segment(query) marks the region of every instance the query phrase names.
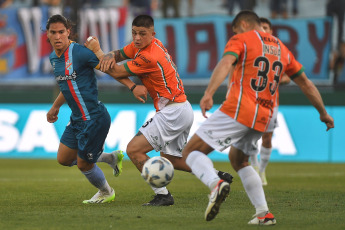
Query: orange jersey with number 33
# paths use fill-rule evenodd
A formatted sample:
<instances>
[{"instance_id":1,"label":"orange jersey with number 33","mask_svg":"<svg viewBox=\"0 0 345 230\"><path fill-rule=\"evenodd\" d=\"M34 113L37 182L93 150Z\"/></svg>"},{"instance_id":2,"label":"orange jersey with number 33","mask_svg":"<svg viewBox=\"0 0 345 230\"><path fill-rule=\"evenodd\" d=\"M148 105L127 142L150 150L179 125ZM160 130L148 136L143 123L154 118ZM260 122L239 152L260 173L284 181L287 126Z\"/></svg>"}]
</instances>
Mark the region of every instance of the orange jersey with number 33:
<instances>
[{"instance_id":1,"label":"orange jersey with number 33","mask_svg":"<svg viewBox=\"0 0 345 230\"><path fill-rule=\"evenodd\" d=\"M176 66L172 60L166 49L158 39L154 38L150 45L149 45L143 49L139 49L135 47L133 42L126 46L120 50L121 54L128 59L133 59L124 64L124 66L128 73L134 76L138 76L141 80L147 89L154 102L154 105L157 111L163 108L168 101L181 102L187 101L182 81L179 76Z\"/></svg>"},{"instance_id":2,"label":"orange jersey with number 33","mask_svg":"<svg viewBox=\"0 0 345 230\"><path fill-rule=\"evenodd\" d=\"M284 72L292 79L303 72L303 66L296 60L292 54L280 40L270 34L259 31L253 30L248 32L243 33L233 36L228 42L224 51L224 55L234 55L237 59L227 95L227 97L220 109L223 112L236 120L240 123L248 127L256 130L262 132L266 131L273 112L273 108L276 104L276 95L278 90L279 82Z\"/></svg>"}]
</instances>

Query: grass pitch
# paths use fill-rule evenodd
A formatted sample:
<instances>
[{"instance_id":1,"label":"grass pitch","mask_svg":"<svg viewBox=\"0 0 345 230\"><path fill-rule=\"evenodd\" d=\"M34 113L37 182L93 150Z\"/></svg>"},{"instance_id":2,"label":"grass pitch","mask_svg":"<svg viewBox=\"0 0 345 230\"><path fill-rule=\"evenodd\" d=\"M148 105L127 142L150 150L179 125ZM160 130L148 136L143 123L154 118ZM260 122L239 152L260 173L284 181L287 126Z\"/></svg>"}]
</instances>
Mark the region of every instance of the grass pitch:
<instances>
[{"instance_id":1,"label":"grass pitch","mask_svg":"<svg viewBox=\"0 0 345 230\"><path fill-rule=\"evenodd\" d=\"M11 229L72 229L77 230L100 229L172 229L176 230L189 229L252 229L263 228L259 226L248 226L247 223L255 212L243 188L238 176L231 168L229 163L215 163L215 167L220 170L228 171L234 175L234 181L231 186L230 196L222 206L218 215L213 221L208 222L204 221L204 214L208 201L209 190L194 176L185 172L175 171L174 179L168 187L175 199L175 205L168 207L144 207L140 205L152 199L153 192L143 180L138 172L130 161L125 161L123 174L117 178L113 177L111 168L106 164L102 163L98 164L103 170L110 185L116 189L116 201L108 204L92 205L82 204L82 200L91 198L97 190L92 187L76 167L69 168L61 166L54 160L18 160L0 159L0 229L4 230ZM270 163L267 169L268 186L264 187L268 204L277 221L276 229L345 229L345 164Z\"/></svg>"}]
</instances>

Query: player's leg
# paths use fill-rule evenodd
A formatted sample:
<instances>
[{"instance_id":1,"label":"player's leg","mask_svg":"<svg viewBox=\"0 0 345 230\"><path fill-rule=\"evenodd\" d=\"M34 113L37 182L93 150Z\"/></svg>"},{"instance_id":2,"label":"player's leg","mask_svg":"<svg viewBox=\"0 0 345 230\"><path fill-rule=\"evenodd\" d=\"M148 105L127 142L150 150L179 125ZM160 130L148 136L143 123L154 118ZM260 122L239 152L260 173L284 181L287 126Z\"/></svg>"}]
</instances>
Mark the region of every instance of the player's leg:
<instances>
[{"instance_id":1,"label":"player's leg","mask_svg":"<svg viewBox=\"0 0 345 230\"><path fill-rule=\"evenodd\" d=\"M273 132L266 132L262 137L262 145L260 151L260 155L259 174L262 181L262 185L267 185L267 181L265 172L267 165L268 165L272 150L272 140Z\"/></svg>"},{"instance_id":2,"label":"player's leg","mask_svg":"<svg viewBox=\"0 0 345 230\"><path fill-rule=\"evenodd\" d=\"M126 151L133 164L135 165L140 172L142 172L142 168L145 163L149 158L150 157L146 154L152 150L153 150L153 147L143 134L139 131L135 137L131 140L127 146L127 150ZM158 188L151 186L151 187L155 194L154 198L150 201L146 203L143 204L143 206L167 206L172 205L174 204L174 200L172 196L166 187Z\"/></svg>"},{"instance_id":3,"label":"player's leg","mask_svg":"<svg viewBox=\"0 0 345 230\"><path fill-rule=\"evenodd\" d=\"M259 167L258 154L257 154L250 156L250 162L252 167L258 172L259 172Z\"/></svg>"},{"instance_id":4,"label":"player's leg","mask_svg":"<svg viewBox=\"0 0 345 230\"><path fill-rule=\"evenodd\" d=\"M154 149L146 138L142 133L143 132L139 131L138 132L135 137L133 137L131 141L128 143L127 147L126 152L128 156L132 162L141 173L144 163L149 159L149 156L147 156L147 153Z\"/></svg>"},{"instance_id":5,"label":"player's leg","mask_svg":"<svg viewBox=\"0 0 345 230\"><path fill-rule=\"evenodd\" d=\"M95 163L91 163L78 156L78 167L80 170L85 176L91 184L99 190L92 198L88 200L84 200L83 203L87 204L94 203L104 203L112 201L115 199L115 192L113 188L111 188L106 179L102 170Z\"/></svg>"},{"instance_id":6,"label":"player's leg","mask_svg":"<svg viewBox=\"0 0 345 230\"><path fill-rule=\"evenodd\" d=\"M207 155L214 149L206 143L196 134L194 134L187 144L183 151L183 156L186 160L187 165L191 168L194 175L211 190L209 198L209 202L205 212L205 220L209 221L215 218L219 211L221 203L225 200L228 195L230 191L230 187L229 183L221 179L220 178L214 169L213 163Z\"/></svg>"},{"instance_id":7,"label":"player's leg","mask_svg":"<svg viewBox=\"0 0 345 230\"><path fill-rule=\"evenodd\" d=\"M124 156L123 151L119 150L115 150L114 152L108 153L103 152L98 159L97 162L104 162L109 164L109 165L113 170L113 175L116 177L120 176L122 172L122 164Z\"/></svg>"},{"instance_id":8,"label":"player's leg","mask_svg":"<svg viewBox=\"0 0 345 230\"><path fill-rule=\"evenodd\" d=\"M57 159L58 163L64 166L69 166L71 167L78 164L77 163L78 142L78 141L74 132L73 124L69 123L66 127L62 136L60 142L57 155Z\"/></svg>"},{"instance_id":9,"label":"player's leg","mask_svg":"<svg viewBox=\"0 0 345 230\"><path fill-rule=\"evenodd\" d=\"M87 121L83 124L83 128L77 136L78 138L78 163L77 165L80 170L85 176L91 184L99 190L91 199L83 201L83 203L104 203L112 201L115 199L115 193L114 189L110 187L106 179L102 170L95 164L103 151L104 143L107 136L110 125L110 117L107 111L97 119L93 120Z\"/></svg>"},{"instance_id":10,"label":"player's leg","mask_svg":"<svg viewBox=\"0 0 345 230\"><path fill-rule=\"evenodd\" d=\"M233 168L238 174L242 182L244 188L251 202L256 210L255 218L247 224L264 224L268 225L275 224L276 222L273 216L269 211L265 196L260 177L255 171L253 167L250 166L248 162L249 156L257 152L257 140L261 137L262 133L252 130L247 133L244 138L237 142L231 147L229 155L229 159ZM247 154L243 154L245 150Z\"/></svg>"},{"instance_id":11,"label":"player's leg","mask_svg":"<svg viewBox=\"0 0 345 230\"><path fill-rule=\"evenodd\" d=\"M79 150L70 148L64 144L60 142L57 155L57 159L58 163L64 166L72 166L77 164L77 153L78 151Z\"/></svg>"}]
</instances>

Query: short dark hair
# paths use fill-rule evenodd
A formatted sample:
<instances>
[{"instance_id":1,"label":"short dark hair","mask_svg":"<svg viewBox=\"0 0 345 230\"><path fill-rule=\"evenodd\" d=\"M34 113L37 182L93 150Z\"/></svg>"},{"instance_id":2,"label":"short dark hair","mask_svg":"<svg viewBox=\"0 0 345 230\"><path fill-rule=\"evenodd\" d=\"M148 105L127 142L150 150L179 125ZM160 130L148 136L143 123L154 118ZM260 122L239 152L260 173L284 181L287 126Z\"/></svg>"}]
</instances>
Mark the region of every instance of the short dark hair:
<instances>
[{"instance_id":1,"label":"short dark hair","mask_svg":"<svg viewBox=\"0 0 345 230\"><path fill-rule=\"evenodd\" d=\"M268 24L270 29L272 30L272 25L269 19L268 19L264 17L261 17L259 18L261 23L265 23Z\"/></svg>"},{"instance_id":2,"label":"short dark hair","mask_svg":"<svg viewBox=\"0 0 345 230\"><path fill-rule=\"evenodd\" d=\"M245 10L241 11L237 14L232 22L232 28L237 27L240 22L241 21L243 20L250 23L254 23L260 25L260 20L257 14L254 12L250 10Z\"/></svg>"},{"instance_id":3,"label":"short dark hair","mask_svg":"<svg viewBox=\"0 0 345 230\"><path fill-rule=\"evenodd\" d=\"M72 23L72 21L66 18L62 15L58 14L54 15L52 15L47 21L46 26L46 30L48 31L52 23L62 23L65 27L71 31L70 34L69 38L72 39L76 39L77 37L77 35L73 33L73 29L74 23Z\"/></svg>"},{"instance_id":4,"label":"short dark hair","mask_svg":"<svg viewBox=\"0 0 345 230\"><path fill-rule=\"evenodd\" d=\"M148 15L140 15L136 17L135 18L132 23L132 26L141 27L149 28L154 26L154 21L152 17Z\"/></svg>"}]
</instances>

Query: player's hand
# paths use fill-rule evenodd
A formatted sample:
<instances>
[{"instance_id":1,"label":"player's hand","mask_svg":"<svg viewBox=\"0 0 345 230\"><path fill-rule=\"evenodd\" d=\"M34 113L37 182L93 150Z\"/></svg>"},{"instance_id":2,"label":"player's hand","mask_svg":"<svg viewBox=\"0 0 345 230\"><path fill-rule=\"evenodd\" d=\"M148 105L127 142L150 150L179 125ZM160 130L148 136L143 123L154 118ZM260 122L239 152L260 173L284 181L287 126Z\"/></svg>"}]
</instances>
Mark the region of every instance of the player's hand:
<instances>
[{"instance_id":1,"label":"player's hand","mask_svg":"<svg viewBox=\"0 0 345 230\"><path fill-rule=\"evenodd\" d=\"M47 120L49 123L53 123L57 121L58 119L59 108L52 107L48 112L47 115Z\"/></svg>"},{"instance_id":2,"label":"player's hand","mask_svg":"<svg viewBox=\"0 0 345 230\"><path fill-rule=\"evenodd\" d=\"M115 55L113 52L109 52L100 59L100 69L103 73L104 72L110 69L111 68L113 68L116 63L115 58L114 59Z\"/></svg>"},{"instance_id":3,"label":"player's hand","mask_svg":"<svg viewBox=\"0 0 345 230\"><path fill-rule=\"evenodd\" d=\"M325 123L327 127L326 131L330 130L330 129L335 127L334 124L334 119L328 114L324 114L326 115L320 115L320 120Z\"/></svg>"},{"instance_id":4,"label":"player's hand","mask_svg":"<svg viewBox=\"0 0 345 230\"><path fill-rule=\"evenodd\" d=\"M213 100L212 96L210 96L206 94L202 97L202 98L200 102L200 106L202 113L202 114L205 118L209 118L206 115L206 111L210 110L213 106Z\"/></svg>"},{"instance_id":5,"label":"player's hand","mask_svg":"<svg viewBox=\"0 0 345 230\"><path fill-rule=\"evenodd\" d=\"M138 85L134 88L133 92L132 92L136 99L143 103L145 103L147 99L147 92L148 92L146 87L142 85Z\"/></svg>"},{"instance_id":6,"label":"player's hand","mask_svg":"<svg viewBox=\"0 0 345 230\"><path fill-rule=\"evenodd\" d=\"M100 46L100 44L98 38L93 36L90 36L85 42L84 45L86 47L95 53L97 53L97 51L101 49ZM92 37L92 39L90 38Z\"/></svg>"}]
</instances>

